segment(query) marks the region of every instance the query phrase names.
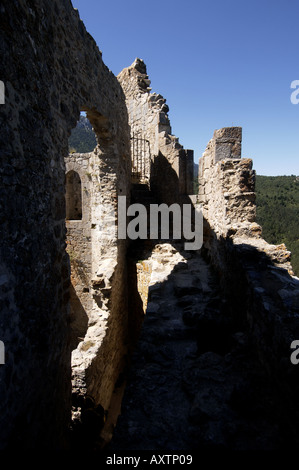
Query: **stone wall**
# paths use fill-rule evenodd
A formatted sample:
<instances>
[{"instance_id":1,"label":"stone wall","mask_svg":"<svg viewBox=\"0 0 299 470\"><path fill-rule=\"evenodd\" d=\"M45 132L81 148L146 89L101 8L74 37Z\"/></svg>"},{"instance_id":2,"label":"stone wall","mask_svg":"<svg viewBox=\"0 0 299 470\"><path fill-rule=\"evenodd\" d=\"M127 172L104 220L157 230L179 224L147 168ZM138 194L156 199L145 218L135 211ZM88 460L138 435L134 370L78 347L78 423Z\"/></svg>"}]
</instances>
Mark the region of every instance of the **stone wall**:
<instances>
[{"instance_id":1,"label":"stone wall","mask_svg":"<svg viewBox=\"0 0 299 470\"><path fill-rule=\"evenodd\" d=\"M1 78L5 85L5 104L0 107L1 133L0 137L1 159L1 314L0 339L5 343L6 363L0 369L1 422L0 429L0 447L41 447L58 448L65 445L71 413L71 357L69 327L70 315L68 310L69 264L65 249L65 171L64 158L68 153L68 138L79 117L80 111L85 111L94 128L98 141L97 165L102 172L101 189L105 202L114 205L118 193L127 194L130 169L130 147L127 114L123 92L117 80L104 64L99 50L93 39L86 31L77 11L73 9L70 1L22 0L18 2L1 2L0 50L2 67ZM110 266L116 266L110 280L115 288L115 295L106 301L112 305L105 311L106 333L101 329L99 336L104 346L99 361L89 373L88 387L96 400L103 399L105 407L111 390L96 392L95 373L100 377L104 374L114 379L120 359L123 339L114 328L126 315L126 304L122 297L125 286L125 247L114 238L98 255L102 262L102 252ZM91 263L98 264L95 288L101 296L101 264L94 258ZM101 233L95 229L95 237L99 238ZM86 375L82 384L86 389ZM87 238L93 229L89 226Z\"/></svg>"},{"instance_id":2,"label":"stone wall","mask_svg":"<svg viewBox=\"0 0 299 470\"><path fill-rule=\"evenodd\" d=\"M247 325L252 339L256 345L258 354L266 372L274 379L281 393L281 403L282 409L290 407L289 416L294 416L294 423L298 416L295 397L299 387L299 382L290 360L291 342L299 336L299 298L298 293L299 279L294 276L290 261L291 255L284 245L270 245L262 237L262 229L255 221L255 173L250 159L241 158L241 128L225 128L216 131L199 162L199 201L202 205L205 220L204 249L220 276L222 287L230 300L231 314L237 324Z\"/></svg>"},{"instance_id":3,"label":"stone wall","mask_svg":"<svg viewBox=\"0 0 299 470\"><path fill-rule=\"evenodd\" d=\"M216 241L224 239L233 240L248 240L250 245L256 244L262 251L266 252L273 261L280 264L289 274L294 275L290 262L290 254L284 245L275 246L267 244L262 238L262 228L255 221L256 214L255 191L255 172L252 167L252 160L247 158L241 158L242 128L225 128L215 131L202 157L199 161L199 168L198 179L199 183L198 200L202 207L203 216L205 220L205 246L212 250L217 245ZM217 248L214 256L217 257Z\"/></svg>"},{"instance_id":4,"label":"stone wall","mask_svg":"<svg viewBox=\"0 0 299 470\"><path fill-rule=\"evenodd\" d=\"M198 174L199 182L199 201L202 205L203 209L203 214L217 236L227 236L232 230L238 233L244 229L259 230L254 223L256 210L254 186L255 182L255 173L252 167L252 160L241 158L242 129L238 127L236 128L225 128L215 131L213 137L209 143L202 157L199 161L199 170Z\"/></svg>"},{"instance_id":5,"label":"stone wall","mask_svg":"<svg viewBox=\"0 0 299 470\"><path fill-rule=\"evenodd\" d=\"M168 113L169 109L164 98L160 94L151 93L150 82L144 62L140 59L136 59L134 63L119 74L118 79L125 93L131 131L132 164L133 182L144 182L149 184L151 189L161 201L168 203L180 200L180 194L193 194L193 151L184 149L177 137L171 134L171 128Z\"/></svg>"},{"instance_id":6,"label":"stone wall","mask_svg":"<svg viewBox=\"0 0 299 470\"><path fill-rule=\"evenodd\" d=\"M92 226L91 219L91 182L89 176L91 153L85 154L71 154L65 159L66 167L66 180L68 180L68 175L73 174L78 175L80 182L80 196L82 219L75 219L71 218L66 210L66 220L67 236L66 240L71 269L70 304L71 352L75 349L85 336L88 325L88 314L92 309L92 305L93 301L90 289L92 274L92 258L91 235ZM68 189L68 185L66 183L66 201L69 201L70 207L74 202L74 195Z\"/></svg>"},{"instance_id":7,"label":"stone wall","mask_svg":"<svg viewBox=\"0 0 299 470\"><path fill-rule=\"evenodd\" d=\"M44 448L55 449L68 447L68 431L71 420L71 396L73 391L74 419L79 418L89 396L93 403L108 408L116 380L123 367L128 345L129 305L127 286L126 240L118 240L114 224L107 223L117 218L117 196L129 196L131 177L131 148L143 166L141 174L161 202L173 203L192 192L192 151L185 151L171 131L167 106L163 96L151 93L144 63L138 59L116 79L103 63L100 51L68 0L21 0L1 3L0 31L1 79L5 85L5 104L0 105L0 173L1 203L0 292L1 309L0 340L5 344L5 364L0 366L0 448ZM288 403L294 403L299 384L289 360L290 341L299 337L298 319L299 315L298 280L292 274L289 252L282 246L271 246L261 238L261 228L255 223L254 176L251 159L241 159L241 128L228 128L216 131L200 163L200 200L205 218L205 249L220 275L222 285L231 301L232 316L248 325L265 369L276 378ZM68 138L80 115L80 111L85 111L95 131L98 143L95 151L85 155L68 155ZM82 216L76 209L76 219L66 220L66 183L70 170L77 173L81 183ZM154 262L147 273L144 267L134 278L146 302L146 285L150 274L152 280L160 276Z\"/></svg>"},{"instance_id":8,"label":"stone wall","mask_svg":"<svg viewBox=\"0 0 299 470\"><path fill-rule=\"evenodd\" d=\"M103 155L99 146L93 152L82 154L71 153L65 158L66 176L74 171L80 176L82 195L82 220L66 220L67 234L67 250L70 257L71 273L71 296L70 300L71 318L72 379L73 385L73 417L76 424L80 418L85 395L93 398L96 404L101 404L104 409L108 409L115 382L123 367L123 359L127 352L127 287L125 275L126 269L124 258L118 257L118 249L122 246L122 257L126 249L126 243L117 239L117 192L111 179L104 171L101 160Z\"/></svg>"}]
</instances>

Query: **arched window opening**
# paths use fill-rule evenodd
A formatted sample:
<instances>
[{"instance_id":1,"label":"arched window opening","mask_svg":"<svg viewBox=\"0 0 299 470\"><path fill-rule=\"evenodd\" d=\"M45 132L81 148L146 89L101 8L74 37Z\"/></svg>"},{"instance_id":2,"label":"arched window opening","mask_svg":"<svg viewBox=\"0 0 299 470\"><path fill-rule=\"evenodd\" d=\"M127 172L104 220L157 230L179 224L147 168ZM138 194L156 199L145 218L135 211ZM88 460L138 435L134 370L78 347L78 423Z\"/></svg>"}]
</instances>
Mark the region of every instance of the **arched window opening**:
<instances>
[{"instance_id":1,"label":"arched window opening","mask_svg":"<svg viewBox=\"0 0 299 470\"><path fill-rule=\"evenodd\" d=\"M96 134L95 133L92 125L86 115L86 112L81 111L79 120L75 128L71 132L68 143L69 147L69 153L85 153L92 152L95 148L97 144Z\"/></svg>"},{"instance_id":2,"label":"arched window opening","mask_svg":"<svg viewBox=\"0 0 299 470\"><path fill-rule=\"evenodd\" d=\"M66 175L66 220L82 220L82 199L81 180L79 174L71 169Z\"/></svg>"}]
</instances>

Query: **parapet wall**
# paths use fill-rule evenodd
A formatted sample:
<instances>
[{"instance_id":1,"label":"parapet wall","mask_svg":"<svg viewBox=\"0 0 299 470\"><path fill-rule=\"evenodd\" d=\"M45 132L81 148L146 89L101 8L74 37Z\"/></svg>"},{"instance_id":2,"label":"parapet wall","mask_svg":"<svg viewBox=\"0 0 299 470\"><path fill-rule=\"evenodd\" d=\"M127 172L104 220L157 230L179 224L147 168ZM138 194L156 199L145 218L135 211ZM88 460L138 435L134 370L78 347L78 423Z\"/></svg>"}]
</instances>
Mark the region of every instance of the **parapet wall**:
<instances>
[{"instance_id":1,"label":"parapet wall","mask_svg":"<svg viewBox=\"0 0 299 470\"><path fill-rule=\"evenodd\" d=\"M243 230L261 231L254 223L256 210L254 186L255 182L255 173L252 167L252 160L241 158L242 129L238 127L236 128L225 128L215 131L213 137L209 143L202 157L199 161L199 201L202 205L203 209L203 214L217 236L226 236L233 231L238 234Z\"/></svg>"},{"instance_id":2,"label":"parapet wall","mask_svg":"<svg viewBox=\"0 0 299 470\"><path fill-rule=\"evenodd\" d=\"M241 158L241 128L225 128L216 131L199 163L199 200L202 204L205 221L204 247L212 263L219 273L222 286L231 301L231 312L235 322L247 326L256 345L259 356L267 371L281 390L282 398L282 409L288 400L294 420L298 418L298 411L294 408L295 396L299 388L299 382L290 359L291 352L290 343L299 336L299 279L294 277L290 260L291 254L284 245L270 245L262 237L262 229L255 221L255 173L250 159Z\"/></svg>"}]
</instances>

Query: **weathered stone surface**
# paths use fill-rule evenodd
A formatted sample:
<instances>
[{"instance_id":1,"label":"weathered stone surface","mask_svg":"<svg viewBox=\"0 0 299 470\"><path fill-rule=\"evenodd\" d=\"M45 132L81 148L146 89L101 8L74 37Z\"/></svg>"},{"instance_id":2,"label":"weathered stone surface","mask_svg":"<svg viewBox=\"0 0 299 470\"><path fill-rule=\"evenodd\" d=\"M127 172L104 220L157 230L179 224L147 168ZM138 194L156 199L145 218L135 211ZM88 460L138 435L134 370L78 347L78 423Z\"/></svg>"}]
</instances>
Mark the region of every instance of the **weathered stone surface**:
<instances>
[{"instance_id":1,"label":"weathered stone surface","mask_svg":"<svg viewBox=\"0 0 299 470\"><path fill-rule=\"evenodd\" d=\"M164 202L180 201L180 194L193 194L193 151L184 149L176 137L171 134L171 128L168 113L169 109L164 98L159 94L151 93L147 85L149 81L146 72L146 66L141 59L136 59L132 65L124 70L118 75L118 79L125 93L131 131L132 175L134 182L148 183L158 199Z\"/></svg>"},{"instance_id":2,"label":"weathered stone surface","mask_svg":"<svg viewBox=\"0 0 299 470\"><path fill-rule=\"evenodd\" d=\"M106 186L102 181L101 187L110 202L114 201L119 191L127 195L130 155L127 113L123 93L118 81L103 63L100 51L69 1L35 1L1 2L0 35L1 77L6 89L5 103L0 110L1 136L1 273L6 281L1 286L2 317L0 338L6 345L6 365L1 367L0 448L10 445L14 448L43 447L54 448L66 445L71 407L71 358L69 332L68 292L70 275L65 246L65 172L64 158L68 152L68 138L79 117L80 110L84 110L93 125L99 142L98 153L94 158L108 177ZM68 227L81 242L80 249L87 273L91 270L92 262L88 239L93 229L87 225L88 216L84 213L81 227L71 222ZM123 353L121 338L110 319L109 338L117 337L110 372L105 364L97 375L114 377ZM125 250L115 239L111 250L106 247L106 254L120 260L118 271L120 278ZM88 158L82 157L80 163L69 160L69 168L79 166L84 186L88 187L88 179L84 173ZM118 283L114 297L115 312L123 293L122 282ZM84 206L88 205L88 197L83 190ZM108 388L104 400L108 401ZM109 357L108 347L104 357Z\"/></svg>"},{"instance_id":3,"label":"weathered stone surface","mask_svg":"<svg viewBox=\"0 0 299 470\"><path fill-rule=\"evenodd\" d=\"M261 362L271 377L279 377L279 394L283 403L283 395L293 396L294 390L298 390L298 382L291 370L289 355L291 340L298 335L298 306L293 288L298 285L298 279L294 277L290 259L290 253L284 245L271 245L262 239L262 228L255 223L254 173L251 160L226 158L214 163L212 157L214 150L217 131L208 145L200 163L199 183L202 188L199 196L203 205L203 212L206 219L205 246L212 262L221 276L221 283L230 300L230 307L233 311L234 321L242 325L248 324L250 328L251 338L258 352ZM290 414L295 413L296 406Z\"/></svg>"},{"instance_id":4,"label":"weathered stone surface","mask_svg":"<svg viewBox=\"0 0 299 470\"><path fill-rule=\"evenodd\" d=\"M0 370L0 447L16 450L22 448L67 448L72 410L73 414L73 445L91 449L104 443L96 441L100 432L105 443L111 438L124 386L125 371L146 310L144 326L133 365L119 426L112 447L118 449L196 449L200 448L271 449L298 444L298 379L290 359L290 343L299 337L298 279L293 276L289 253L284 245L270 246L261 237L261 228L255 222L254 173L251 160L241 158L241 127L216 130L199 164L199 195L192 195L193 151L185 150L171 131L166 99L151 91L145 64L139 58L116 78L102 62L101 53L68 0L23 0L18 2L2 2L0 24L1 79L5 84L5 105L0 105L0 159L1 212L0 295L1 307L0 338L5 344L5 363ZM202 203L204 219L204 246L202 252L186 253L180 244L149 242L145 258L136 259L137 245L131 245L127 254L127 241L117 239L115 221L118 195L130 197L132 165L134 178L149 185L152 192L145 205L151 204L153 193L159 202ZM85 110L97 136L97 146L92 153L68 155L68 137L81 112ZM109 418L103 429L103 414Z\"/></svg>"}]
</instances>

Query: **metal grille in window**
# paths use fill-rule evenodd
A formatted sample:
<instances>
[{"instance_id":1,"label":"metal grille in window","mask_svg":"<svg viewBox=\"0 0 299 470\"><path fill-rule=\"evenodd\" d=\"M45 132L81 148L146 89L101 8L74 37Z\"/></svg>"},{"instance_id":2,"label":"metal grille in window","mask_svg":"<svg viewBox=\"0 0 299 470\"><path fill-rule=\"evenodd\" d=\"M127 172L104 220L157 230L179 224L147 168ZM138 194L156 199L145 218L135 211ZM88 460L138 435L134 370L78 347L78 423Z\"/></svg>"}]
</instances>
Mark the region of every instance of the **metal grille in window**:
<instances>
[{"instance_id":1,"label":"metal grille in window","mask_svg":"<svg viewBox=\"0 0 299 470\"><path fill-rule=\"evenodd\" d=\"M151 159L150 150L150 142L146 139L137 134L133 134L131 138L131 144L132 166L132 182L148 182L150 174L150 163Z\"/></svg>"}]
</instances>

